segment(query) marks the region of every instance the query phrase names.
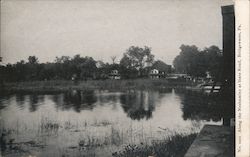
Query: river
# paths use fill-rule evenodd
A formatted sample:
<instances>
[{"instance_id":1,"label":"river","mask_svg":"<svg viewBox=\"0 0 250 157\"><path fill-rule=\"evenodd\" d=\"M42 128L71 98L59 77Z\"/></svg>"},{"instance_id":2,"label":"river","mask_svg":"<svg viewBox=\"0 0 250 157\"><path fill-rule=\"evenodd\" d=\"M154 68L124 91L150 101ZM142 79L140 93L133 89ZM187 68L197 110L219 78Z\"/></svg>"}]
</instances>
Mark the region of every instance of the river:
<instances>
[{"instance_id":1,"label":"river","mask_svg":"<svg viewBox=\"0 0 250 157\"><path fill-rule=\"evenodd\" d=\"M150 144L155 141L159 141L177 134L181 134L186 135L199 132L202 127L206 124L222 125L221 115L222 107L216 107L216 101L210 96L203 95L199 93L193 93L189 91L170 89L162 89L160 90L138 90L116 91L101 90L83 91L77 91L75 90L64 93L56 93L52 94L40 93L22 93L8 94L0 96L0 130L2 145L2 153L5 156L23 156L30 155L46 157L53 156L110 156L115 152L121 149L128 144Z\"/></svg>"}]
</instances>

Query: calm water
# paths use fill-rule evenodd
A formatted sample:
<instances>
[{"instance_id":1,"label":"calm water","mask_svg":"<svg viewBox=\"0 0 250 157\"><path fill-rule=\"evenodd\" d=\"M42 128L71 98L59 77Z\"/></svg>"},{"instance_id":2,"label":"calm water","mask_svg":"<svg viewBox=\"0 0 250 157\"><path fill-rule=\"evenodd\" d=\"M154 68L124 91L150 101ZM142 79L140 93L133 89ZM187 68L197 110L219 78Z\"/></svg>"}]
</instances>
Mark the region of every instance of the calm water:
<instances>
[{"instance_id":1,"label":"calm water","mask_svg":"<svg viewBox=\"0 0 250 157\"><path fill-rule=\"evenodd\" d=\"M187 135L191 133L200 131L204 124L216 124L221 125L221 120L223 108L214 107L217 101L210 97L202 95L198 93L191 93L187 91L177 91L173 89L165 89L160 91L142 90L133 90L122 92L98 91L71 91L66 93L52 94L19 94L5 95L0 97L0 129L1 137L2 149L2 153L6 156L20 156L24 155L49 156L111 156L112 153L123 148L126 144L147 144L177 134L182 134Z\"/></svg>"}]
</instances>

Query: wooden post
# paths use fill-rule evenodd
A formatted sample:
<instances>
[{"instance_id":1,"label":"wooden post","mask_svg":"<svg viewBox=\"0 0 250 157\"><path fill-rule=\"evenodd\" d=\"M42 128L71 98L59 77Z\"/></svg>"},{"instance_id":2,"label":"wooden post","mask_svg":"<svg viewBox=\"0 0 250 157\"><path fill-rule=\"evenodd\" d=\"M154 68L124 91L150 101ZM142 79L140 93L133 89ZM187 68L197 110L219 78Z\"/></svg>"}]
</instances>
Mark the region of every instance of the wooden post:
<instances>
[{"instance_id":1,"label":"wooden post","mask_svg":"<svg viewBox=\"0 0 250 157\"><path fill-rule=\"evenodd\" d=\"M225 110L226 112L224 117L223 118L223 124L227 125L230 124L230 119L235 117L235 112L234 114L235 102L235 21L234 8L233 4L228 6L222 6L223 26L223 71L222 94L224 101Z\"/></svg>"}]
</instances>

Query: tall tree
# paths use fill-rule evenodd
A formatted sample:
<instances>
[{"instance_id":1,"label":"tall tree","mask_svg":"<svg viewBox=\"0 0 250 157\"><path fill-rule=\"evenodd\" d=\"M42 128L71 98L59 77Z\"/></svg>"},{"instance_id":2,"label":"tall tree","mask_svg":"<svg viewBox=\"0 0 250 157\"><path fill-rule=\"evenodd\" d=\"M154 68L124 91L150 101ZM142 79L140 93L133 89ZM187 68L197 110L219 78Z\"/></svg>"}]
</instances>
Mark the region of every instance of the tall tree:
<instances>
[{"instance_id":1,"label":"tall tree","mask_svg":"<svg viewBox=\"0 0 250 157\"><path fill-rule=\"evenodd\" d=\"M214 79L218 79L218 76L220 72L218 70L220 69L221 63L222 54L220 49L216 46L211 46L201 51L199 51L197 47L193 45L191 46L187 45L183 45L180 47L181 51L180 54L174 59L173 64L175 68L176 71L182 73L186 73L194 77L202 77L206 76L207 71L208 72L212 75Z\"/></svg>"},{"instance_id":2,"label":"tall tree","mask_svg":"<svg viewBox=\"0 0 250 157\"><path fill-rule=\"evenodd\" d=\"M29 56L28 58L28 62L31 64L37 64L38 62L38 58L35 56Z\"/></svg>"},{"instance_id":3,"label":"tall tree","mask_svg":"<svg viewBox=\"0 0 250 157\"><path fill-rule=\"evenodd\" d=\"M213 45L208 48L206 48L203 50L206 55L205 54L206 58L207 70L216 81L221 81L222 77L222 64L223 60L222 62L223 57L222 50L221 50L216 46Z\"/></svg>"},{"instance_id":4,"label":"tall tree","mask_svg":"<svg viewBox=\"0 0 250 157\"><path fill-rule=\"evenodd\" d=\"M192 75L192 69L195 64L195 60L194 58L198 55L199 51L197 47L193 45L192 46L186 45L181 45L180 48L181 51L179 55L174 59L173 63L176 70L177 71L181 73L187 73Z\"/></svg>"},{"instance_id":5,"label":"tall tree","mask_svg":"<svg viewBox=\"0 0 250 157\"><path fill-rule=\"evenodd\" d=\"M146 46L143 48L141 48L137 46L132 46L128 49L127 50L125 54L124 52L123 58L122 58L120 63L122 67L137 69L139 72L140 77L141 75L141 73L144 67L148 66L152 64L154 60L154 56L155 55L151 54L151 48L150 48Z\"/></svg>"},{"instance_id":6,"label":"tall tree","mask_svg":"<svg viewBox=\"0 0 250 157\"><path fill-rule=\"evenodd\" d=\"M55 62L58 63L64 63L69 62L71 58L68 56L63 56L59 57L56 57Z\"/></svg>"}]
</instances>

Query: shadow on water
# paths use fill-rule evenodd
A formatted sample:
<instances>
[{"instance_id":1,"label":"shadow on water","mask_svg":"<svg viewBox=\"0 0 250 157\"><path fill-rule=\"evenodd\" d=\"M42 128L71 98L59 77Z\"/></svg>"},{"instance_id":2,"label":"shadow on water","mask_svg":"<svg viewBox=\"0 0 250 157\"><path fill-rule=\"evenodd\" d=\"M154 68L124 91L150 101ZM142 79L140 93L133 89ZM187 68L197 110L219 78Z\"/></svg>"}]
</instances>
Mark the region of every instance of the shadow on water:
<instances>
[{"instance_id":1,"label":"shadow on water","mask_svg":"<svg viewBox=\"0 0 250 157\"><path fill-rule=\"evenodd\" d=\"M64 93L58 94L50 95L51 100L53 101L56 108L60 110L70 110L72 109L76 112L81 112L81 110L92 110L98 105L102 106L105 105L113 105L113 109L118 108L117 104L120 104L124 112L133 120L149 119L153 117L153 113L158 102L162 98L174 90L170 88L163 88L156 90L129 90L123 93L119 92L112 92L88 90L72 90ZM221 94L217 93L212 95L208 95L197 92L187 91L189 90L174 89L175 93L179 98L181 102L181 109L183 113L182 116L184 120L204 120L209 121L211 120L216 122L221 121L222 118L227 117L233 115L232 110L228 104L229 98L224 98ZM21 109L25 109L25 103L28 102L30 112L34 112L37 111L40 105L44 104L45 95L37 94L35 93L27 95L18 93L15 96L16 105ZM0 98L0 110L5 108L7 104L10 104L10 99L13 95L9 94L5 94L1 93Z\"/></svg>"},{"instance_id":2,"label":"shadow on water","mask_svg":"<svg viewBox=\"0 0 250 157\"><path fill-rule=\"evenodd\" d=\"M158 94L155 93L157 92L147 91L128 91L127 93L120 96L120 101L122 105L123 110L126 112L128 117L129 117L133 120L140 120L145 118L148 119L152 118L152 113L155 109L155 102L157 98Z\"/></svg>"},{"instance_id":3,"label":"shadow on water","mask_svg":"<svg viewBox=\"0 0 250 157\"><path fill-rule=\"evenodd\" d=\"M0 110L4 109L4 108L7 106L5 105L9 103L5 103L3 102L8 101L9 101L9 100L11 97L11 95L7 93L0 91Z\"/></svg>"},{"instance_id":4,"label":"shadow on water","mask_svg":"<svg viewBox=\"0 0 250 157\"><path fill-rule=\"evenodd\" d=\"M5 100L2 98L0 100L0 110L4 109L6 106L6 104L2 102Z\"/></svg>"},{"instance_id":5,"label":"shadow on water","mask_svg":"<svg viewBox=\"0 0 250 157\"><path fill-rule=\"evenodd\" d=\"M30 112L34 112L37 111L40 105L44 104L44 95L32 94L33 95L29 95L29 108Z\"/></svg>"},{"instance_id":6,"label":"shadow on water","mask_svg":"<svg viewBox=\"0 0 250 157\"><path fill-rule=\"evenodd\" d=\"M64 100L60 101L60 96L58 95L54 95L52 99L55 103L57 106L57 108L64 110L74 109L74 111L79 112L81 112L81 110L87 110L85 109L91 110L94 108L94 104L98 101L97 100L96 96L93 90L87 91L72 90L62 94L63 99Z\"/></svg>"},{"instance_id":7,"label":"shadow on water","mask_svg":"<svg viewBox=\"0 0 250 157\"><path fill-rule=\"evenodd\" d=\"M117 93L107 94L100 93L102 94L98 94L98 102L99 102L101 106L108 103L111 104L119 103L120 101L120 97L121 93Z\"/></svg>"},{"instance_id":8,"label":"shadow on water","mask_svg":"<svg viewBox=\"0 0 250 157\"><path fill-rule=\"evenodd\" d=\"M231 110L229 105L227 105L227 101L220 93L212 94L203 94L199 92L185 91L176 91L177 94L180 95L182 107L183 115L183 119L185 120L189 119L192 120L204 120L209 121L211 120L216 122L220 121L224 118L227 117L232 114Z\"/></svg>"},{"instance_id":9,"label":"shadow on water","mask_svg":"<svg viewBox=\"0 0 250 157\"><path fill-rule=\"evenodd\" d=\"M20 109L24 109L25 108L24 103L25 105L25 95L23 94L16 94L16 103Z\"/></svg>"},{"instance_id":10,"label":"shadow on water","mask_svg":"<svg viewBox=\"0 0 250 157\"><path fill-rule=\"evenodd\" d=\"M167 93L171 93L173 89L174 88L162 88L158 89L159 93L166 94Z\"/></svg>"}]
</instances>

